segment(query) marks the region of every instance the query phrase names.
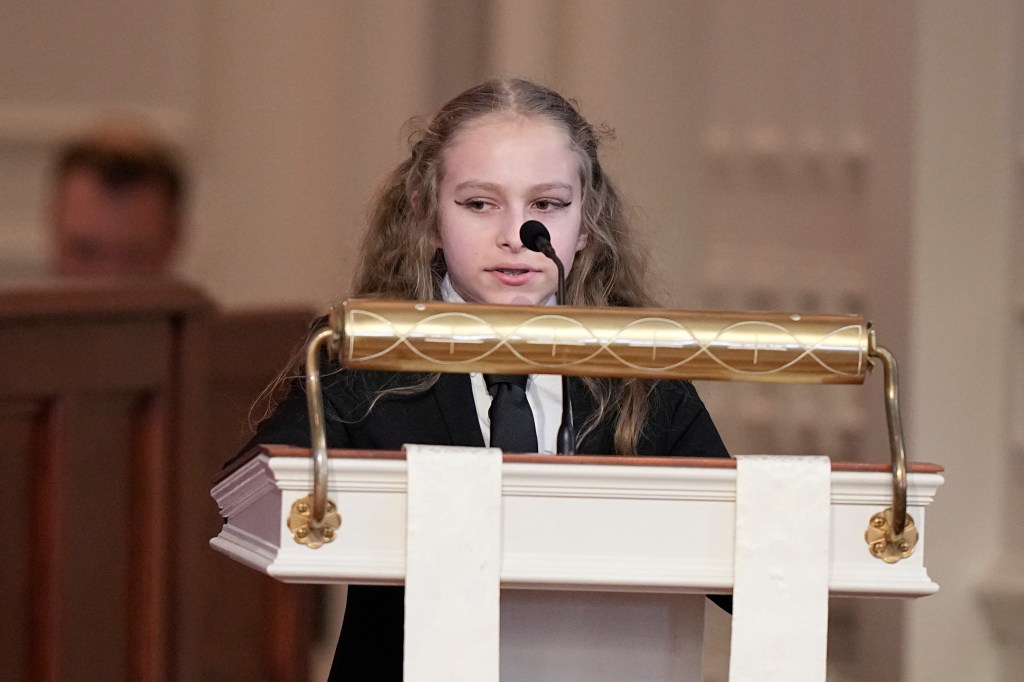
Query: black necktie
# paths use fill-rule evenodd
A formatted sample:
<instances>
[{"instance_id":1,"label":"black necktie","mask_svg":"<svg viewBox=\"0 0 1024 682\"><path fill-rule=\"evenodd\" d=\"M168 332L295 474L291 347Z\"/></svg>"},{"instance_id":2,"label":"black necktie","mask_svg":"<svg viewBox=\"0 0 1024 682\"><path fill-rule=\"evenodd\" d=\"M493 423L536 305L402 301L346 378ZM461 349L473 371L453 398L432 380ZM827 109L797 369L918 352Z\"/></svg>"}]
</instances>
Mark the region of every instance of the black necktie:
<instances>
[{"instance_id":1,"label":"black necktie","mask_svg":"<svg viewBox=\"0 0 1024 682\"><path fill-rule=\"evenodd\" d=\"M500 448L505 452L534 453L539 449L533 413L529 404L525 390L527 375L484 375L485 382L493 400L489 409L490 427L490 446Z\"/></svg>"}]
</instances>

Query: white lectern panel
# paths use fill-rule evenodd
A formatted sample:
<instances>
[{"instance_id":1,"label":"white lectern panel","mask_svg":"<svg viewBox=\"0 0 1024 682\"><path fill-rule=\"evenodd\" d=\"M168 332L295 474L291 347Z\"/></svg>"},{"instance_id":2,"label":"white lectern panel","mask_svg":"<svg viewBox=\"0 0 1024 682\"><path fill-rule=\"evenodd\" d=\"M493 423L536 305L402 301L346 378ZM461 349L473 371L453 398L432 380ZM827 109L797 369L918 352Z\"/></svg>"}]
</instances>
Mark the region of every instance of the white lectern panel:
<instances>
[{"instance_id":1,"label":"white lectern panel","mask_svg":"<svg viewBox=\"0 0 1024 682\"><path fill-rule=\"evenodd\" d=\"M506 457L502 472L503 505L501 582L503 587L704 593L731 592L734 566L736 472L732 462L712 460ZM235 559L287 582L401 584L405 574L406 508L406 464L399 452L386 456L355 453L330 457L330 494L343 518L336 540L314 550L295 542L285 523L292 503L312 490L312 472L307 450L270 446L219 481L212 492L227 522L211 545ZM917 465L908 476L908 509L921 535L913 556L891 565L871 556L863 537L871 515L891 505L892 475L880 467L834 464L831 476L831 533L829 585L830 593L910 597L929 595L939 588L928 576L923 559L927 543L925 512L943 481L939 467Z\"/></svg>"},{"instance_id":2,"label":"white lectern panel","mask_svg":"<svg viewBox=\"0 0 1024 682\"><path fill-rule=\"evenodd\" d=\"M630 680L685 682L702 680L702 652L705 600L703 595L513 590L503 590L501 603L501 682L564 682L568 680L585 680L589 682L620 682Z\"/></svg>"}]
</instances>

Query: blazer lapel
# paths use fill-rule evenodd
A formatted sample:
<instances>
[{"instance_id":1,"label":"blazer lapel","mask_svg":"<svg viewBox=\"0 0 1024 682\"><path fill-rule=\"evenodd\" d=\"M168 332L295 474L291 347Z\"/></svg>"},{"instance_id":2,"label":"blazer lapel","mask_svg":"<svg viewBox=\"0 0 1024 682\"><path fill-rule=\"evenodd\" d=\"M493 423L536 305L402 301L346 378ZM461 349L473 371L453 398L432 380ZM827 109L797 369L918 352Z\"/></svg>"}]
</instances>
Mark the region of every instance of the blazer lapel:
<instances>
[{"instance_id":1,"label":"blazer lapel","mask_svg":"<svg viewBox=\"0 0 1024 682\"><path fill-rule=\"evenodd\" d=\"M433 392L440 413L449 433L452 445L481 447L485 445L473 396L469 374L459 374L442 373L434 387Z\"/></svg>"}]
</instances>

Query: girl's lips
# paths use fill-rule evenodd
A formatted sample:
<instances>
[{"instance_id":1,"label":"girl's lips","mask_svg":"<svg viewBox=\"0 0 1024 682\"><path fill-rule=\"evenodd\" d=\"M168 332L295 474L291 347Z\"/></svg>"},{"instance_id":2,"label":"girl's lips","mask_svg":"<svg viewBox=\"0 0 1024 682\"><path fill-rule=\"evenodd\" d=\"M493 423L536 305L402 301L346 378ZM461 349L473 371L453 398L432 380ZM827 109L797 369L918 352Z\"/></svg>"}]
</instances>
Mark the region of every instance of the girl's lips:
<instances>
[{"instance_id":1,"label":"girl's lips","mask_svg":"<svg viewBox=\"0 0 1024 682\"><path fill-rule=\"evenodd\" d=\"M525 266L498 266L487 270L499 281L503 284L510 286L521 286L527 283L531 278L535 271L526 267Z\"/></svg>"}]
</instances>

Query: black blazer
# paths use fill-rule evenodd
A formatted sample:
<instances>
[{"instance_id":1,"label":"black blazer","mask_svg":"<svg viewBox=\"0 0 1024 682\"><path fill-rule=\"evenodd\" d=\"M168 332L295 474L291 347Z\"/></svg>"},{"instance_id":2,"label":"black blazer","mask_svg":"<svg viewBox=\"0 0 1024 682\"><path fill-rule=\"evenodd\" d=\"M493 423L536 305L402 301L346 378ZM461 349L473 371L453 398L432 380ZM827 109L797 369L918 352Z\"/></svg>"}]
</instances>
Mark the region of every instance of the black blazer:
<instances>
[{"instance_id":1,"label":"black blazer","mask_svg":"<svg viewBox=\"0 0 1024 682\"><path fill-rule=\"evenodd\" d=\"M442 374L432 389L409 396L390 395L371 407L372 398L382 389L410 381L407 375L383 372L333 371L326 370L322 379L327 443L332 448L399 450L406 443L470 446L484 446L468 374ZM329 680L401 680L403 663L404 587L352 585L349 589L343 626ZM682 381L661 381L652 383L651 413L635 454L646 456L728 457L727 451L707 411L691 383ZM251 444L311 445L303 383L297 381L284 401L259 428ZM612 454L614 416L604 420L577 445L579 454ZM578 429L595 409L594 402L580 380L570 380L574 419Z\"/></svg>"},{"instance_id":2,"label":"black blazer","mask_svg":"<svg viewBox=\"0 0 1024 682\"><path fill-rule=\"evenodd\" d=\"M471 446L484 447L469 377L465 374L442 374L430 390L409 396L390 395L371 407L371 401L380 390L400 385L407 375L385 372L335 371L322 377L327 445L333 448L399 450L405 443ZM650 416L635 454L645 456L680 456L725 457L728 453L707 411L691 383L682 381L653 382ZM289 394L270 417L260 425L251 443L310 446L310 439L304 385L296 381ZM577 445L578 454L609 454L613 452L614 417L604 420ZM581 381L570 379L575 424L578 430L596 406Z\"/></svg>"}]
</instances>

